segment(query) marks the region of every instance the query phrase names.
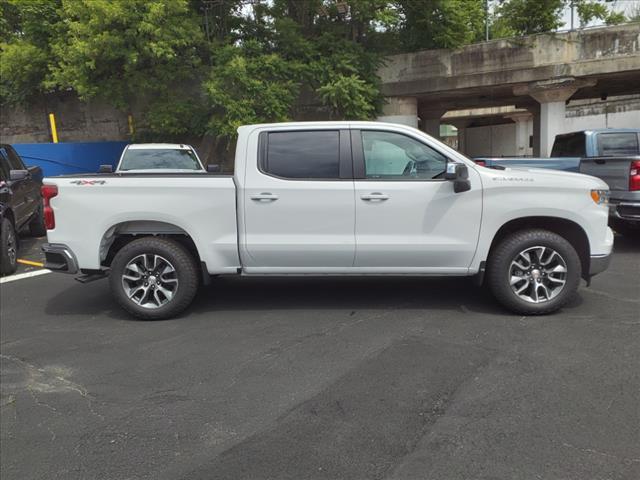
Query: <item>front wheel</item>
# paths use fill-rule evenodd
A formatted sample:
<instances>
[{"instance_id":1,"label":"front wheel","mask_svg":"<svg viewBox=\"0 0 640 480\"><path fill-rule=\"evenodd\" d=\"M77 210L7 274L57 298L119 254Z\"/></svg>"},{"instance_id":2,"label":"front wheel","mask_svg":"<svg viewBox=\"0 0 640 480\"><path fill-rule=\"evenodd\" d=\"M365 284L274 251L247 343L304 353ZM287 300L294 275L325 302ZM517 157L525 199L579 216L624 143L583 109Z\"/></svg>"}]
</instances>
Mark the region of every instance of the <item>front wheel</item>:
<instances>
[{"instance_id":1,"label":"front wheel","mask_svg":"<svg viewBox=\"0 0 640 480\"><path fill-rule=\"evenodd\" d=\"M197 266L193 257L184 246L174 240L152 237L144 237L127 244L116 254L111 265L110 286L114 297L123 308L136 317L147 320L165 319L176 316L190 305L197 291L199 281Z\"/></svg>"},{"instance_id":2,"label":"front wheel","mask_svg":"<svg viewBox=\"0 0 640 480\"><path fill-rule=\"evenodd\" d=\"M559 309L570 301L576 293L581 276L581 264L579 256L572 245L560 235L542 229L533 229L513 233L501 241L492 252L487 265L487 278L489 286L497 300L511 311L525 315L535 315L551 313Z\"/></svg>"}]
</instances>

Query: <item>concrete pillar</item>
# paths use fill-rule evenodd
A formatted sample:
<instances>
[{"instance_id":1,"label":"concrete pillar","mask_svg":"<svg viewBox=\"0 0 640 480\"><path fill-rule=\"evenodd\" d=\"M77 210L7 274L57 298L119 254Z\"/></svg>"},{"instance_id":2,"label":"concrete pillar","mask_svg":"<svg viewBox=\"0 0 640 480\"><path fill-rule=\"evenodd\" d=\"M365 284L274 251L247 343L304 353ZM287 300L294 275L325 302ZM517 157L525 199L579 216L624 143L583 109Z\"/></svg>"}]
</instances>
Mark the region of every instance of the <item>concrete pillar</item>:
<instances>
[{"instance_id":1,"label":"concrete pillar","mask_svg":"<svg viewBox=\"0 0 640 480\"><path fill-rule=\"evenodd\" d=\"M534 155L549 158L555 137L558 133L564 133L566 101L580 88L595 85L596 80L585 80L568 77L566 78L557 78L546 81L540 81L514 87L514 95L528 95L536 100L540 106L539 115L534 114Z\"/></svg>"},{"instance_id":2,"label":"concrete pillar","mask_svg":"<svg viewBox=\"0 0 640 480\"><path fill-rule=\"evenodd\" d=\"M418 102L416 97L388 97L383 108L382 115L377 118L377 120L383 122L396 123L418 128Z\"/></svg>"},{"instance_id":3,"label":"concrete pillar","mask_svg":"<svg viewBox=\"0 0 640 480\"><path fill-rule=\"evenodd\" d=\"M530 112L518 112L507 116L516 123L515 146L515 156L526 156L529 152L529 122L532 116Z\"/></svg>"},{"instance_id":4,"label":"concrete pillar","mask_svg":"<svg viewBox=\"0 0 640 480\"><path fill-rule=\"evenodd\" d=\"M550 156L556 134L564 133L565 111L566 102L563 100L561 101L552 101L548 102L540 101L540 157L548 157ZM567 99L576 92L574 91L567 95Z\"/></svg>"},{"instance_id":5,"label":"concrete pillar","mask_svg":"<svg viewBox=\"0 0 640 480\"><path fill-rule=\"evenodd\" d=\"M447 123L453 125L457 130L457 141L458 145L457 150L462 153L466 154L467 150L467 128L470 124L472 120L466 119L455 119L453 120L447 119Z\"/></svg>"},{"instance_id":6,"label":"concrete pillar","mask_svg":"<svg viewBox=\"0 0 640 480\"><path fill-rule=\"evenodd\" d=\"M419 110L420 124L420 129L424 132L433 137L440 140L440 125L442 116L446 113L446 109L430 109L422 108Z\"/></svg>"}]
</instances>

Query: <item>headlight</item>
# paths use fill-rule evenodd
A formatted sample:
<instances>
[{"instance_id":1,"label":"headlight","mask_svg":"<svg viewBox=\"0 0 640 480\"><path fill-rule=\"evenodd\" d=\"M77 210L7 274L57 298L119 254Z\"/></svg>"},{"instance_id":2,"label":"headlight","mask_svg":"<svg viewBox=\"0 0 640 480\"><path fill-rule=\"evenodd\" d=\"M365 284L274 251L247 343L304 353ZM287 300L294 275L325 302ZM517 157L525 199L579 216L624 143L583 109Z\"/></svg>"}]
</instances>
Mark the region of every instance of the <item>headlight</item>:
<instances>
[{"instance_id":1,"label":"headlight","mask_svg":"<svg viewBox=\"0 0 640 480\"><path fill-rule=\"evenodd\" d=\"M592 200L597 204L602 204L604 205L608 204L609 200L609 190L591 190L590 193Z\"/></svg>"}]
</instances>

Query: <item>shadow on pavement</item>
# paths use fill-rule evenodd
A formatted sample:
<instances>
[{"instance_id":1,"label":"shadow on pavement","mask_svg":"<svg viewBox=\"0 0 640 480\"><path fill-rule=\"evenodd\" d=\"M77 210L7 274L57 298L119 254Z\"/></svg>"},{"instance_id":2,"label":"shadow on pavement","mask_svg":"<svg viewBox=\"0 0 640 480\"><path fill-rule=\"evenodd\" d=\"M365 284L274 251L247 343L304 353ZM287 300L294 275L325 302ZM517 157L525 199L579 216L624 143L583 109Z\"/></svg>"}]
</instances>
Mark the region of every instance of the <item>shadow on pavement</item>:
<instances>
[{"instance_id":1,"label":"shadow on pavement","mask_svg":"<svg viewBox=\"0 0 640 480\"><path fill-rule=\"evenodd\" d=\"M616 235L614 245L614 251L621 253L640 253L640 236L636 237Z\"/></svg>"},{"instance_id":2,"label":"shadow on pavement","mask_svg":"<svg viewBox=\"0 0 640 480\"><path fill-rule=\"evenodd\" d=\"M487 288L475 286L468 278L378 277L331 277L319 278L281 277L275 278L219 277L212 280L211 285L201 287L192 305L179 317L186 317L192 314L284 310L331 310L335 309L352 310L402 310L418 309L493 315L509 317L515 315L502 308L493 298ZM101 280L86 285L76 284L52 297L46 305L46 313L52 315L94 315L105 314L114 319L137 320L121 309L112 298L107 282ZM575 308L583 302L579 294L566 308Z\"/></svg>"}]
</instances>

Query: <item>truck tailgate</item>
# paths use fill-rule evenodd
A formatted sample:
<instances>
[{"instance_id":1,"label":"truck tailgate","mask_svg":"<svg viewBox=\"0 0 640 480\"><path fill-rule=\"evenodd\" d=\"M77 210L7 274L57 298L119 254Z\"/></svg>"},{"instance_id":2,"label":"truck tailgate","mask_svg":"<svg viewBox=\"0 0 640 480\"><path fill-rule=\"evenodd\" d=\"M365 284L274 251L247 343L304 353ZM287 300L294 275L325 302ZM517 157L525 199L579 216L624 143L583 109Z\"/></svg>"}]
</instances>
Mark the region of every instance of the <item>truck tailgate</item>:
<instances>
[{"instance_id":1,"label":"truck tailgate","mask_svg":"<svg viewBox=\"0 0 640 480\"><path fill-rule=\"evenodd\" d=\"M632 161L640 161L640 156L635 156L613 157L586 157L581 160L580 165L580 172L589 175L600 178L608 184L613 197L618 192L629 192L629 175Z\"/></svg>"}]
</instances>

